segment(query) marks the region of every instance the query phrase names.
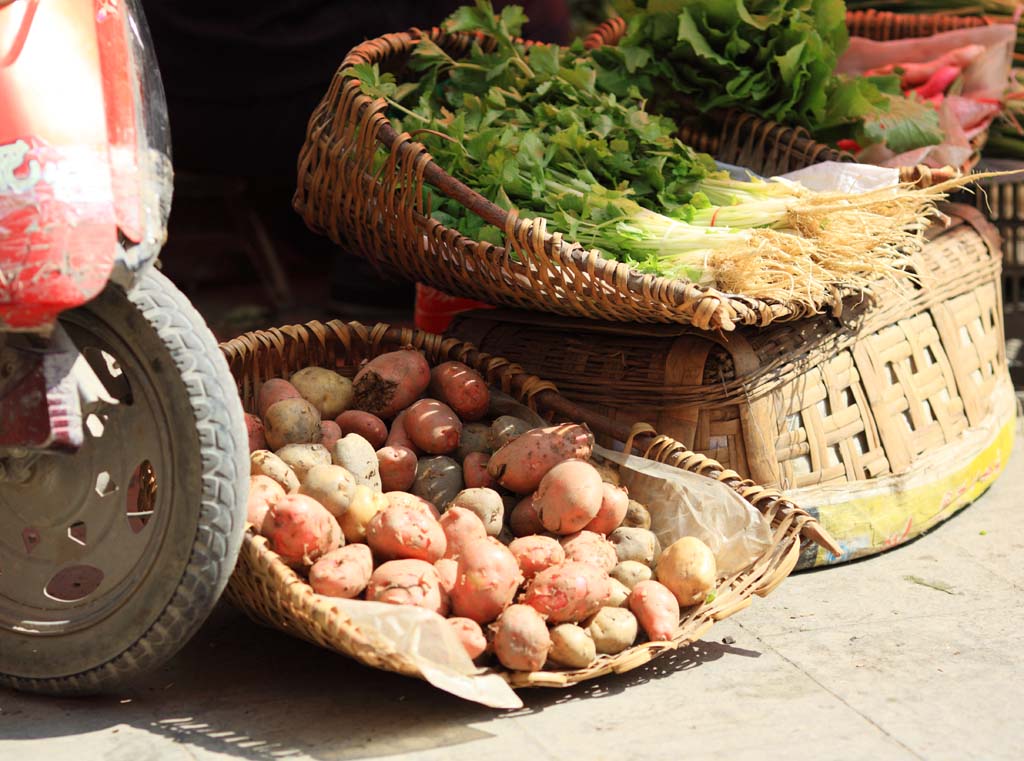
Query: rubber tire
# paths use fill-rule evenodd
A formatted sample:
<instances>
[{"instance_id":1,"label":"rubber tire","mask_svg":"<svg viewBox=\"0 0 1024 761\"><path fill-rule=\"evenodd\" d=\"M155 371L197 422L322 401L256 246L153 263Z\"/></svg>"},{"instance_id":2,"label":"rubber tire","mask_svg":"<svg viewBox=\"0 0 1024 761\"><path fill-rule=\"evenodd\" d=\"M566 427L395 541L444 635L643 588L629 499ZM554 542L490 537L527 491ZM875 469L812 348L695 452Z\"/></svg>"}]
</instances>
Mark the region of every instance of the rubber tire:
<instances>
[{"instance_id":1,"label":"rubber tire","mask_svg":"<svg viewBox=\"0 0 1024 761\"><path fill-rule=\"evenodd\" d=\"M196 632L212 610L225 587L236 562L245 525L249 467L247 434L237 387L213 335L195 308L165 276L150 266L127 294L112 284L96 301L106 300L106 308L133 310L143 319L131 321L137 330L152 331L145 342L158 352L162 344L164 356L151 356L151 363L176 368L167 374L169 383L180 382L180 389L168 389L187 403L181 409L190 410L196 438L187 437L196 452L188 458L189 489L200 496L196 504L173 504L174 512L185 512L194 525L192 546L171 597L156 601L158 611L154 620L129 646L103 663L89 665L80 672L43 679L0 674L0 684L20 690L55 695L83 695L109 691L168 661ZM151 591L144 582L132 595L145 595ZM158 565L166 554L162 545Z\"/></svg>"}]
</instances>

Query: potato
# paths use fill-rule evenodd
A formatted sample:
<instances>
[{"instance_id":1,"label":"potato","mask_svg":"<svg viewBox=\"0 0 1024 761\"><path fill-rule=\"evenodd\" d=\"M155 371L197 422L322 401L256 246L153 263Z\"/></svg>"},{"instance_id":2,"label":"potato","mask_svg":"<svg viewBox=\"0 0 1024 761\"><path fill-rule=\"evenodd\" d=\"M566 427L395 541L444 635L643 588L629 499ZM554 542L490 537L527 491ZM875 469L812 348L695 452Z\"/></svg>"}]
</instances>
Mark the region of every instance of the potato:
<instances>
[{"instance_id":1,"label":"potato","mask_svg":"<svg viewBox=\"0 0 1024 761\"><path fill-rule=\"evenodd\" d=\"M462 470L458 463L448 456L432 456L418 459L416 476L412 489L412 493L425 499L436 505L446 506L463 489Z\"/></svg>"},{"instance_id":2,"label":"potato","mask_svg":"<svg viewBox=\"0 0 1024 761\"><path fill-rule=\"evenodd\" d=\"M436 507L430 502L420 497L413 494L401 491L391 491L384 493L390 506L400 505L417 508L423 510L433 516L435 520L440 518L440 513Z\"/></svg>"},{"instance_id":3,"label":"potato","mask_svg":"<svg viewBox=\"0 0 1024 761\"><path fill-rule=\"evenodd\" d=\"M247 521L259 531L267 512L271 506L277 503L286 493L283 487L276 481L264 475L250 476L249 490L247 504Z\"/></svg>"},{"instance_id":4,"label":"potato","mask_svg":"<svg viewBox=\"0 0 1024 761\"><path fill-rule=\"evenodd\" d=\"M451 593L452 608L457 616L467 617L481 624L493 621L513 600L517 589L522 582L522 577L514 556L509 550L492 537L465 545L458 559L458 571L456 581Z\"/></svg>"},{"instance_id":5,"label":"potato","mask_svg":"<svg viewBox=\"0 0 1024 761\"><path fill-rule=\"evenodd\" d=\"M378 417L369 413L357 410L347 410L336 417L335 422L339 427L343 436L353 433L358 434L368 441L375 450L385 446L388 436L388 429L384 422Z\"/></svg>"},{"instance_id":6,"label":"potato","mask_svg":"<svg viewBox=\"0 0 1024 761\"><path fill-rule=\"evenodd\" d=\"M683 537L672 544L661 554L657 562L658 580L674 594L681 607L685 607L703 602L710 591L714 588L717 576L717 568L715 556L707 545L695 537Z\"/></svg>"},{"instance_id":7,"label":"potato","mask_svg":"<svg viewBox=\"0 0 1024 761\"><path fill-rule=\"evenodd\" d=\"M403 447L416 452L419 456L420 452L409 436L404 424L405 416L405 412L403 411L397 415L392 423L388 436L385 442L385 446Z\"/></svg>"},{"instance_id":8,"label":"potato","mask_svg":"<svg viewBox=\"0 0 1024 761\"><path fill-rule=\"evenodd\" d=\"M432 395L446 404L463 420L468 421L480 420L486 414L490 404L490 393L487 383L479 373L461 362L449 361L432 368L429 390Z\"/></svg>"},{"instance_id":9,"label":"potato","mask_svg":"<svg viewBox=\"0 0 1024 761\"><path fill-rule=\"evenodd\" d=\"M619 562L630 560L640 562L654 569L661 552L661 546L655 534L649 530L640 528L620 527L609 534L608 539L614 547Z\"/></svg>"},{"instance_id":10,"label":"potato","mask_svg":"<svg viewBox=\"0 0 1024 761\"><path fill-rule=\"evenodd\" d=\"M591 463L599 473L604 483L616 486L620 486L620 474L616 467L607 464L591 461Z\"/></svg>"},{"instance_id":11,"label":"potato","mask_svg":"<svg viewBox=\"0 0 1024 761\"><path fill-rule=\"evenodd\" d=\"M434 562L434 567L440 580L441 586L446 595L450 595L455 583L457 577L458 567L457 561L453 558L445 557Z\"/></svg>"},{"instance_id":12,"label":"potato","mask_svg":"<svg viewBox=\"0 0 1024 761\"><path fill-rule=\"evenodd\" d=\"M491 429L489 425L478 423L463 424L459 446L456 452L455 458L463 463L470 454L476 453L490 455L491 451L489 440Z\"/></svg>"},{"instance_id":13,"label":"potato","mask_svg":"<svg viewBox=\"0 0 1024 761\"><path fill-rule=\"evenodd\" d=\"M261 475L266 476L280 484L287 494L298 491L300 484L298 478L288 465L270 451L258 450L250 454L250 469L251 475Z\"/></svg>"},{"instance_id":14,"label":"potato","mask_svg":"<svg viewBox=\"0 0 1024 761\"><path fill-rule=\"evenodd\" d=\"M334 445L343 436L340 428L335 421L327 420L322 420L320 425L321 431L321 438L319 443L330 452Z\"/></svg>"},{"instance_id":15,"label":"potato","mask_svg":"<svg viewBox=\"0 0 1024 761\"><path fill-rule=\"evenodd\" d=\"M438 521L421 509L408 507L390 506L375 515L366 526L367 543L378 558L385 560L408 558L424 560L433 563L444 556L447 544L445 533Z\"/></svg>"},{"instance_id":16,"label":"potato","mask_svg":"<svg viewBox=\"0 0 1024 761\"><path fill-rule=\"evenodd\" d=\"M656 581L650 580L638 582L630 594L628 603L629 609L636 617L640 625L651 641L667 641L672 639L678 630L680 618L680 610L678 602L673 594L667 587Z\"/></svg>"},{"instance_id":17,"label":"potato","mask_svg":"<svg viewBox=\"0 0 1024 761\"><path fill-rule=\"evenodd\" d=\"M521 537L540 533L545 530L537 513L534 494L521 499L510 514L509 525L514 535Z\"/></svg>"},{"instance_id":18,"label":"potato","mask_svg":"<svg viewBox=\"0 0 1024 761\"><path fill-rule=\"evenodd\" d=\"M260 387L257 398L257 410L260 417L264 417L271 406L286 399L298 399L302 396L293 385L286 380L278 378L265 381Z\"/></svg>"},{"instance_id":19,"label":"potato","mask_svg":"<svg viewBox=\"0 0 1024 761\"><path fill-rule=\"evenodd\" d=\"M354 378L355 407L384 419L391 419L400 411L408 407L425 392L430 382L430 368L422 353L411 348L379 355L363 366Z\"/></svg>"},{"instance_id":20,"label":"potato","mask_svg":"<svg viewBox=\"0 0 1024 761\"><path fill-rule=\"evenodd\" d=\"M627 505L627 511L620 527L625 527L650 529L651 523L651 517L649 512L645 506L635 500L629 499Z\"/></svg>"},{"instance_id":21,"label":"potato","mask_svg":"<svg viewBox=\"0 0 1024 761\"><path fill-rule=\"evenodd\" d=\"M527 494L538 488L542 479L553 467L567 460L586 460L590 456L595 438L585 426L574 424L564 424L557 426L529 430L495 451L488 464L489 473L505 488L518 494ZM601 483L599 474L588 464L599 484Z\"/></svg>"},{"instance_id":22,"label":"potato","mask_svg":"<svg viewBox=\"0 0 1024 761\"><path fill-rule=\"evenodd\" d=\"M422 451L429 454L446 454L454 452L458 446L462 428L462 423L452 409L436 399L421 399L405 410L403 421L405 429L415 445Z\"/></svg>"},{"instance_id":23,"label":"potato","mask_svg":"<svg viewBox=\"0 0 1024 761\"><path fill-rule=\"evenodd\" d=\"M475 513L481 520L489 536L497 536L502 530L504 523L504 504L499 494L495 490L484 488L473 488L461 490L448 505L448 509L455 507L462 507Z\"/></svg>"},{"instance_id":24,"label":"potato","mask_svg":"<svg viewBox=\"0 0 1024 761\"><path fill-rule=\"evenodd\" d=\"M616 566L617 560L614 547L601 535L593 532L584 530L564 537L559 541L564 550L566 560L589 563L609 572Z\"/></svg>"},{"instance_id":25,"label":"potato","mask_svg":"<svg viewBox=\"0 0 1024 761\"><path fill-rule=\"evenodd\" d=\"M581 530L595 517L601 506L603 495L603 485L597 472L591 465L580 460L569 460L557 464L546 473L538 486L535 498L535 506L540 520L545 529L561 535L567 535Z\"/></svg>"},{"instance_id":26,"label":"potato","mask_svg":"<svg viewBox=\"0 0 1024 761\"><path fill-rule=\"evenodd\" d=\"M245 417L250 453L259 450L264 450L267 448L264 424L260 418L250 413L245 413Z\"/></svg>"},{"instance_id":27,"label":"potato","mask_svg":"<svg viewBox=\"0 0 1024 761\"><path fill-rule=\"evenodd\" d=\"M417 559L401 559L384 562L373 572L366 590L366 600L371 601L416 606L431 610L443 616L447 614L449 607L449 602L442 588L436 571L430 563Z\"/></svg>"},{"instance_id":28,"label":"potato","mask_svg":"<svg viewBox=\"0 0 1024 761\"><path fill-rule=\"evenodd\" d=\"M388 508L389 504L388 498L366 486L357 485L348 506L341 514L338 520L347 541L352 542L364 542L366 538L366 528L376 514Z\"/></svg>"},{"instance_id":29,"label":"potato","mask_svg":"<svg viewBox=\"0 0 1024 761\"><path fill-rule=\"evenodd\" d=\"M376 451L379 473L381 481L381 487L384 492L397 491L405 491L412 487L416 477L417 457L415 452L404 447L386 446Z\"/></svg>"},{"instance_id":30,"label":"potato","mask_svg":"<svg viewBox=\"0 0 1024 761\"><path fill-rule=\"evenodd\" d=\"M460 617L454 617L446 619L448 623L454 630L471 660L475 659L484 653L487 647L487 642L480 625L471 619Z\"/></svg>"},{"instance_id":31,"label":"potato","mask_svg":"<svg viewBox=\"0 0 1024 761\"><path fill-rule=\"evenodd\" d=\"M638 624L636 616L629 609L618 607L602 607L588 622L587 631L594 642L598 653L615 655L632 646L637 638Z\"/></svg>"},{"instance_id":32,"label":"potato","mask_svg":"<svg viewBox=\"0 0 1024 761\"><path fill-rule=\"evenodd\" d=\"M286 399L271 406L264 415L265 435L268 446L276 451L288 444L296 443L300 444L317 443L321 438L320 416L315 407L307 401L301 399Z\"/></svg>"},{"instance_id":33,"label":"potato","mask_svg":"<svg viewBox=\"0 0 1024 761\"><path fill-rule=\"evenodd\" d=\"M334 419L351 406L353 399L352 381L336 372L326 368L312 366L301 369L291 376L290 380L301 396L315 406L323 419Z\"/></svg>"},{"instance_id":34,"label":"potato","mask_svg":"<svg viewBox=\"0 0 1024 761\"><path fill-rule=\"evenodd\" d=\"M333 462L349 471L355 479L357 484L367 486L378 492L382 492L382 485L379 470L379 465L376 452L367 440L361 436L353 433L345 436L337 442L331 451Z\"/></svg>"},{"instance_id":35,"label":"potato","mask_svg":"<svg viewBox=\"0 0 1024 761\"><path fill-rule=\"evenodd\" d=\"M456 558L460 555L463 547L473 542L485 539L487 535L486 529L478 514L466 508L458 506L450 506L441 517L440 524L445 534L447 541L447 548L444 557Z\"/></svg>"},{"instance_id":36,"label":"potato","mask_svg":"<svg viewBox=\"0 0 1024 761\"><path fill-rule=\"evenodd\" d=\"M309 566L322 556L341 545L341 532L335 519L319 502L305 495L287 494L268 509L259 532L267 538L269 547L287 563L294 566Z\"/></svg>"},{"instance_id":37,"label":"potato","mask_svg":"<svg viewBox=\"0 0 1024 761\"><path fill-rule=\"evenodd\" d=\"M562 623L550 629L550 636L552 644L549 654L549 658L555 665L576 669L587 668L596 658L596 647L594 642L586 631L578 625L569 623Z\"/></svg>"},{"instance_id":38,"label":"potato","mask_svg":"<svg viewBox=\"0 0 1024 761\"><path fill-rule=\"evenodd\" d=\"M356 598L362 593L368 584L373 570L373 558L369 547L364 544L349 544L324 555L314 563L309 572L310 585L317 594L348 599Z\"/></svg>"},{"instance_id":39,"label":"potato","mask_svg":"<svg viewBox=\"0 0 1024 761\"><path fill-rule=\"evenodd\" d=\"M627 512L629 499L626 489L609 483L605 481L602 487L602 500L600 509L592 521L586 526L587 530L602 534L609 534L620 526Z\"/></svg>"},{"instance_id":40,"label":"potato","mask_svg":"<svg viewBox=\"0 0 1024 761\"><path fill-rule=\"evenodd\" d=\"M299 493L312 497L323 505L338 519L347 511L355 493L356 483L351 474L345 469L335 465L327 464L312 467L307 473L299 488Z\"/></svg>"},{"instance_id":41,"label":"potato","mask_svg":"<svg viewBox=\"0 0 1024 761\"><path fill-rule=\"evenodd\" d=\"M483 453L470 453L463 461L463 481L467 488L474 488L478 487L492 489L498 488L497 482L489 473L487 467L491 455Z\"/></svg>"},{"instance_id":42,"label":"potato","mask_svg":"<svg viewBox=\"0 0 1024 761\"><path fill-rule=\"evenodd\" d=\"M490 426L488 438L489 447L492 452L497 450L533 428L530 423L514 416L506 415L495 419Z\"/></svg>"},{"instance_id":43,"label":"potato","mask_svg":"<svg viewBox=\"0 0 1024 761\"><path fill-rule=\"evenodd\" d=\"M611 594L606 604L607 607L628 607L628 599L631 592L630 588L626 586L621 582L614 578L610 578L611 590Z\"/></svg>"},{"instance_id":44,"label":"potato","mask_svg":"<svg viewBox=\"0 0 1024 761\"><path fill-rule=\"evenodd\" d=\"M508 669L522 671L535 671L540 669L546 660L551 646L551 639L543 618L535 609L527 605L516 604L509 607L504 611L493 626L494 636L493 643L495 653L500 663Z\"/></svg>"},{"instance_id":45,"label":"potato","mask_svg":"<svg viewBox=\"0 0 1024 761\"><path fill-rule=\"evenodd\" d=\"M653 572L650 566L638 561L630 560L618 562L610 572L610 576L623 584L631 591L638 582L649 580L653 578Z\"/></svg>"},{"instance_id":46,"label":"potato","mask_svg":"<svg viewBox=\"0 0 1024 761\"><path fill-rule=\"evenodd\" d=\"M537 573L521 601L534 607L554 624L580 621L595 613L605 605L611 594L611 586L606 572L589 564L568 561L560 565L551 567Z\"/></svg>"},{"instance_id":47,"label":"potato","mask_svg":"<svg viewBox=\"0 0 1024 761\"><path fill-rule=\"evenodd\" d=\"M528 581L532 580L536 574L550 567L562 564L566 559L565 551L558 541L549 537L531 535L518 538L509 544L509 548L517 561L524 577Z\"/></svg>"},{"instance_id":48,"label":"potato","mask_svg":"<svg viewBox=\"0 0 1024 761\"><path fill-rule=\"evenodd\" d=\"M320 444L289 444L274 452L278 457L289 466L296 475L301 483L306 477L310 469L318 465L331 465L331 453Z\"/></svg>"}]
</instances>

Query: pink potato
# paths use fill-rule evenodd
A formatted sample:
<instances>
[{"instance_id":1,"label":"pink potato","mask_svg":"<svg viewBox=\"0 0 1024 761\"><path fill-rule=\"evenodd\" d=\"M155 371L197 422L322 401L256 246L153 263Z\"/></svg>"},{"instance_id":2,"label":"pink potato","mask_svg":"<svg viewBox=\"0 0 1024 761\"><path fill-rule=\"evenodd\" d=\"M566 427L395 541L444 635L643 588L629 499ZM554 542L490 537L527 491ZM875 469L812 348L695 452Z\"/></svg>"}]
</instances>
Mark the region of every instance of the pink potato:
<instances>
[{"instance_id":1,"label":"pink potato","mask_svg":"<svg viewBox=\"0 0 1024 761\"><path fill-rule=\"evenodd\" d=\"M475 659L484 653L487 647L487 641L479 624L471 619L460 617L447 618L448 624L453 628L471 660Z\"/></svg>"},{"instance_id":2,"label":"pink potato","mask_svg":"<svg viewBox=\"0 0 1024 761\"><path fill-rule=\"evenodd\" d=\"M301 398L299 391L289 381L279 378L274 378L263 383L259 390L257 398L257 408L260 418L264 417L271 406L286 399L294 399Z\"/></svg>"},{"instance_id":3,"label":"pink potato","mask_svg":"<svg viewBox=\"0 0 1024 761\"><path fill-rule=\"evenodd\" d=\"M397 415L393 421L387 438L385 442L385 446L403 447L411 450L419 454L419 450L409 436L405 426L405 410Z\"/></svg>"},{"instance_id":4,"label":"pink potato","mask_svg":"<svg viewBox=\"0 0 1024 761\"><path fill-rule=\"evenodd\" d=\"M435 520L440 519L440 513L433 503L423 498L413 494L402 491L389 491L384 494L389 506L401 506L410 507L423 510L433 516Z\"/></svg>"},{"instance_id":5,"label":"pink potato","mask_svg":"<svg viewBox=\"0 0 1024 761\"><path fill-rule=\"evenodd\" d=\"M609 573L619 562L616 554L615 547L601 535L590 531L584 530L561 538L561 544L567 560L589 563Z\"/></svg>"},{"instance_id":6,"label":"pink potato","mask_svg":"<svg viewBox=\"0 0 1024 761\"><path fill-rule=\"evenodd\" d=\"M259 530L270 507L275 504L286 495L284 488L276 481L266 475L256 475L250 477L249 493L247 503L247 521Z\"/></svg>"},{"instance_id":7,"label":"pink potato","mask_svg":"<svg viewBox=\"0 0 1024 761\"><path fill-rule=\"evenodd\" d=\"M467 617L481 624L491 622L511 603L522 580L522 576L515 558L506 546L490 537L465 546L458 560L458 571L456 581L451 593L452 607L457 616Z\"/></svg>"},{"instance_id":8,"label":"pink potato","mask_svg":"<svg viewBox=\"0 0 1024 761\"><path fill-rule=\"evenodd\" d=\"M358 410L348 410L335 417L335 423L340 427L343 436L354 432L367 440L375 450L385 445L388 435L388 429L384 422L376 415Z\"/></svg>"},{"instance_id":9,"label":"pink potato","mask_svg":"<svg viewBox=\"0 0 1024 761\"><path fill-rule=\"evenodd\" d=\"M629 504L629 497L626 489L607 482L603 482L602 491L602 502L597 514L586 526L586 530L601 534L609 534L620 526L626 515Z\"/></svg>"},{"instance_id":10,"label":"pink potato","mask_svg":"<svg viewBox=\"0 0 1024 761\"><path fill-rule=\"evenodd\" d=\"M550 537L534 535L517 538L510 543L509 549L516 558L524 577L528 581L532 580L536 574L550 567L559 565L565 562L566 558L565 551L558 541Z\"/></svg>"},{"instance_id":11,"label":"pink potato","mask_svg":"<svg viewBox=\"0 0 1024 761\"><path fill-rule=\"evenodd\" d=\"M421 399L413 404L405 411L403 422L406 431L416 446L425 453L438 455L451 453L458 448L462 427L462 423L452 409L436 399Z\"/></svg>"},{"instance_id":12,"label":"pink potato","mask_svg":"<svg viewBox=\"0 0 1024 761\"><path fill-rule=\"evenodd\" d=\"M680 607L675 595L666 587L657 581L645 580L637 583L629 595L628 606L651 641L664 641L671 640L678 629L680 617Z\"/></svg>"},{"instance_id":13,"label":"pink potato","mask_svg":"<svg viewBox=\"0 0 1024 761\"><path fill-rule=\"evenodd\" d=\"M479 516L474 512L462 507L455 506L447 509L440 519L440 524L447 539L447 549L444 557L457 558L461 553L463 548L469 544L486 538L487 534L486 528Z\"/></svg>"},{"instance_id":14,"label":"pink potato","mask_svg":"<svg viewBox=\"0 0 1024 761\"><path fill-rule=\"evenodd\" d=\"M257 416L246 412L245 417L250 453L254 451L267 449L264 425L262 420Z\"/></svg>"},{"instance_id":15,"label":"pink potato","mask_svg":"<svg viewBox=\"0 0 1024 761\"><path fill-rule=\"evenodd\" d=\"M320 422L321 434L321 439L319 443L329 451L333 448L336 443L342 438L342 433L340 428L335 421L326 420Z\"/></svg>"},{"instance_id":16,"label":"pink potato","mask_svg":"<svg viewBox=\"0 0 1024 761\"><path fill-rule=\"evenodd\" d=\"M267 538L270 549L277 553L288 564L298 566L309 566L325 554L341 546L343 539L341 529L334 517L325 507L311 497L299 494L287 494L268 509L261 527L261 534Z\"/></svg>"},{"instance_id":17,"label":"pink potato","mask_svg":"<svg viewBox=\"0 0 1024 761\"><path fill-rule=\"evenodd\" d=\"M555 426L530 430L504 445L493 454L488 465L489 473L505 488L518 494L527 494L537 489L542 479L553 467L567 460L587 460L591 455L594 443L593 434L584 426L576 424L563 424Z\"/></svg>"},{"instance_id":18,"label":"pink potato","mask_svg":"<svg viewBox=\"0 0 1024 761\"><path fill-rule=\"evenodd\" d=\"M474 452L467 455L463 461L463 480L466 488L477 488L475 487L494 489L498 488L498 483L489 473L487 467L491 456L485 453Z\"/></svg>"},{"instance_id":19,"label":"pink potato","mask_svg":"<svg viewBox=\"0 0 1024 761\"><path fill-rule=\"evenodd\" d=\"M384 562L373 572L366 590L366 600L371 601L421 607L435 612L443 616L447 614L449 607L449 600L441 586L440 580L434 566L425 561L416 559L402 559Z\"/></svg>"},{"instance_id":20,"label":"pink potato","mask_svg":"<svg viewBox=\"0 0 1024 761\"><path fill-rule=\"evenodd\" d=\"M516 604L507 608L492 627L494 634L493 644L495 653L500 663L508 669L520 671L535 671L540 669L546 660L552 644L549 632L544 620L540 613L529 605Z\"/></svg>"},{"instance_id":21,"label":"pink potato","mask_svg":"<svg viewBox=\"0 0 1024 761\"><path fill-rule=\"evenodd\" d=\"M557 534L566 535L582 530L597 514L601 507L603 496L603 484L597 471L588 463L578 460L569 460L554 466L542 479L535 496L535 504L538 516L544 528Z\"/></svg>"},{"instance_id":22,"label":"pink potato","mask_svg":"<svg viewBox=\"0 0 1024 761\"><path fill-rule=\"evenodd\" d=\"M509 525L514 535L520 537L541 533L545 530L537 512L534 495L530 495L518 502L510 514Z\"/></svg>"},{"instance_id":23,"label":"pink potato","mask_svg":"<svg viewBox=\"0 0 1024 761\"><path fill-rule=\"evenodd\" d=\"M455 559L446 557L435 561L434 566L440 580L441 586L445 593L450 595L455 583L457 577L458 565Z\"/></svg>"},{"instance_id":24,"label":"pink potato","mask_svg":"<svg viewBox=\"0 0 1024 761\"><path fill-rule=\"evenodd\" d=\"M415 480L418 460L416 453L412 450L404 447L392 446L386 446L376 451L382 487L383 492L398 491L404 491L412 487Z\"/></svg>"},{"instance_id":25,"label":"pink potato","mask_svg":"<svg viewBox=\"0 0 1024 761\"><path fill-rule=\"evenodd\" d=\"M361 368L354 378L355 407L384 419L391 419L400 411L408 407L425 392L430 382L430 368L423 354L415 349L404 349L377 356Z\"/></svg>"},{"instance_id":26,"label":"pink potato","mask_svg":"<svg viewBox=\"0 0 1024 761\"><path fill-rule=\"evenodd\" d=\"M393 507L389 506L371 519L366 530L367 542L377 557L386 560L406 558L423 560L432 563L444 556L447 544L445 534L440 524L431 516L421 509L409 507Z\"/></svg>"},{"instance_id":27,"label":"pink potato","mask_svg":"<svg viewBox=\"0 0 1024 761\"><path fill-rule=\"evenodd\" d=\"M471 422L483 418L490 406L490 391L484 378L476 371L461 362L449 361L432 368L429 389L432 395L444 402L454 410L463 421Z\"/></svg>"},{"instance_id":28,"label":"pink potato","mask_svg":"<svg viewBox=\"0 0 1024 761\"><path fill-rule=\"evenodd\" d=\"M356 598L363 592L369 582L373 569L373 560L370 548L364 544L350 544L327 553L315 562L309 572L310 585L317 594L348 599Z\"/></svg>"},{"instance_id":29,"label":"pink potato","mask_svg":"<svg viewBox=\"0 0 1024 761\"><path fill-rule=\"evenodd\" d=\"M608 574L595 566L585 563L568 561L560 565L549 567L536 575L521 601L535 608L553 624L581 621L597 612L611 596L612 588Z\"/></svg>"}]
</instances>

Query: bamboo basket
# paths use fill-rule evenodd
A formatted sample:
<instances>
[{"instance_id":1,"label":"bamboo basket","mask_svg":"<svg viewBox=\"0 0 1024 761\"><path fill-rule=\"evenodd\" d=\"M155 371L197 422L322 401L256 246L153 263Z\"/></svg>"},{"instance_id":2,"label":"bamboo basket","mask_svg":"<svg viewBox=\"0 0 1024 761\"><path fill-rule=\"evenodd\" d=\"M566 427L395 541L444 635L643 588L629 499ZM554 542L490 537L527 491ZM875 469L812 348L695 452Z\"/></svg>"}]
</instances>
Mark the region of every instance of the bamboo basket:
<instances>
[{"instance_id":1,"label":"bamboo basket","mask_svg":"<svg viewBox=\"0 0 1024 761\"><path fill-rule=\"evenodd\" d=\"M950 227L938 232L913 262L921 284L895 283L872 305L863 304L839 317L821 316L802 322L716 335L683 327L631 325L563 319L533 314L488 311L459 315L449 333L546 375L568 396L619 420L647 422L688 447L757 482L774 486L813 513L844 548L840 554L811 549L800 566L833 563L866 555L910 539L967 504L990 484L1005 465L1013 438L1014 392L1009 380L1002 319L999 238L991 226L975 208L949 204Z\"/></svg>"},{"instance_id":2,"label":"bamboo basket","mask_svg":"<svg viewBox=\"0 0 1024 761\"><path fill-rule=\"evenodd\" d=\"M705 635L714 623L747 607L755 595L766 595L780 584L796 565L803 544L813 541L836 547L810 515L776 492L746 480L707 457L693 453L674 440L612 420L567 400L552 386L506 360L478 351L474 346L451 338L379 324L371 327L335 321L324 324L316 322L245 334L221 346L236 381L245 410L254 410L259 385L270 378L284 376L310 365L327 367L352 377L363 360L410 345L423 351L431 364L456 359L476 368L494 385L547 418L584 422L601 435L629 443L636 454L725 482L764 514L773 528L774 547L740 574L721 580L713 602L686 609L677 634L672 641L642 643L616 656L602 656L588 668L569 671L499 672L514 687L562 687L614 672L620 673L639 667L664 652L686 646ZM374 667L419 677L417 666L391 646L357 627L332 604L330 598L319 596L267 546L249 526L226 596L254 619Z\"/></svg>"}]
</instances>

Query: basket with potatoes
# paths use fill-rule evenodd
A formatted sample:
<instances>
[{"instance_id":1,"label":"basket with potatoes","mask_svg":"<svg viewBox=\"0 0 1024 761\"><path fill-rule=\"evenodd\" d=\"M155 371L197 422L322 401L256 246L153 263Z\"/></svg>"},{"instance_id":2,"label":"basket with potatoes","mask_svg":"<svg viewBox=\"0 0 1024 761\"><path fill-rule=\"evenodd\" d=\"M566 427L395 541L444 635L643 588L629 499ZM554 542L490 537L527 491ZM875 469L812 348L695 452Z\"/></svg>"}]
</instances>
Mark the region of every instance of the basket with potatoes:
<instances>
[{"instance_id":1,"label":"basket with potatoes","mask_svg":"<svg viewBox=\"0 0 1024 761\"><path fill-rule=\"evenodd\" d=\"M641 425L631 430L564 399L553 386L463 342L413 330L334 321L249 333L222 345L247 411L252 468L247 537L227 594L252 617L374 666L424 678L474 700L473 679L498 676L510 686L561 686L639 666L660 653L697 640L714 623L776 587L794 567L803 541L829 542L815 521L804 511ZM623 484L625 462L668 463L670 470L723 490L764 523L767 540L742 568L719 568L713 548L696 536L659 536L651 527L668 505L637 502ZM618 439L622 452L602 458L591 431Z\"/></svg>"}]
</instances>

